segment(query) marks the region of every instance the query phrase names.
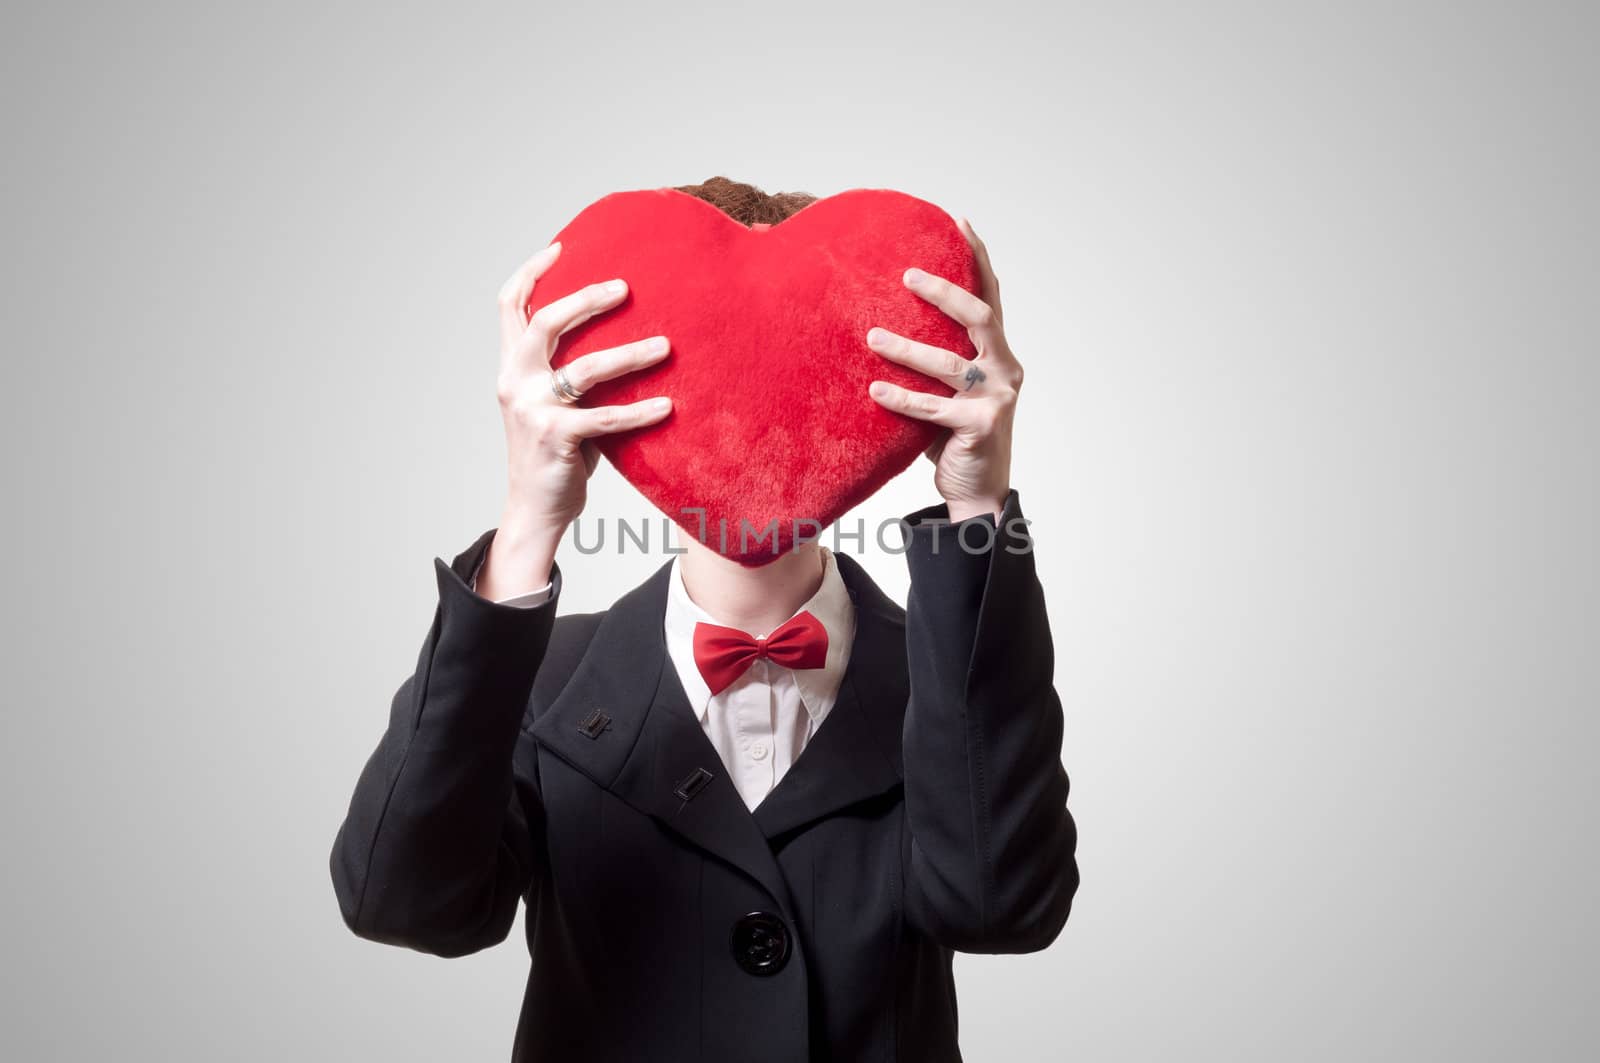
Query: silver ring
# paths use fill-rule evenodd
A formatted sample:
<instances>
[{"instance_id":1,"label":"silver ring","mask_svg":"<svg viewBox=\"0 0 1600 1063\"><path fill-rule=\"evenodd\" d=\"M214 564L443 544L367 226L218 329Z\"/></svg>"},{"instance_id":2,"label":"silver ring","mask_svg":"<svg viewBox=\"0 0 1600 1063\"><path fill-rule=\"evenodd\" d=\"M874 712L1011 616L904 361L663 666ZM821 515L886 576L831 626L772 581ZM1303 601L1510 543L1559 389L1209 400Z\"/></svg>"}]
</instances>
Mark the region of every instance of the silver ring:
<instances>
[{"instance_id":1,"label":"silver ring","mask_svg":"<svg viewBox=\"0 0 1600 1063\"><path fill-rule=\"evenodd\" d=\"M553 370L551 385L553 392L560 401L570 404L575 403L582 397L582 393L573 387L564 366Z\"/></svg>"}]
</instances>

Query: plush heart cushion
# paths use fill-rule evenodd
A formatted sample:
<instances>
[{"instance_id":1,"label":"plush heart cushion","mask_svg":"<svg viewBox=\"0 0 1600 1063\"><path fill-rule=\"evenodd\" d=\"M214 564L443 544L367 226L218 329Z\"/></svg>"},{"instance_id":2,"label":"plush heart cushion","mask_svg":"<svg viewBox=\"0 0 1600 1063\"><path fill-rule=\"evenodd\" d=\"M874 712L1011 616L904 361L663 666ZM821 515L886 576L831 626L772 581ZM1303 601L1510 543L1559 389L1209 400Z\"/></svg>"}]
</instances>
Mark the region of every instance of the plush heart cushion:
<instances>
[{"instance_id":1,"label":"plush heart cushion","mask_svg":"<svg viewBox=\"0 0 1600 1063\"><path fill-rule=\"evenodd\" d=\"M874 378L948 396L952 388L886 360L866 346L865 335L873 325L970 356L974 353L965 329L903 286L902 272L913 265L978 293L980 281L973 253L949 215L931 203L892 190L856 189L816 201L777 225L746 227L710 204L673 188L611 193L586 208L558 233L562 253L534 288L529 313L590 283L621 277L631 286L625 302L566 333L552 360L557 367L587 353L659 334L669 338L672 351L661 364L591 388L582 405L621 404L664 393L674 400L673 412L660 424L600 439L598 448L635 487L687 532L747 566L762 564L826 527L902 470L931 443L940 429L880 408L866 390Z\"/></svg>"}]
</instances>

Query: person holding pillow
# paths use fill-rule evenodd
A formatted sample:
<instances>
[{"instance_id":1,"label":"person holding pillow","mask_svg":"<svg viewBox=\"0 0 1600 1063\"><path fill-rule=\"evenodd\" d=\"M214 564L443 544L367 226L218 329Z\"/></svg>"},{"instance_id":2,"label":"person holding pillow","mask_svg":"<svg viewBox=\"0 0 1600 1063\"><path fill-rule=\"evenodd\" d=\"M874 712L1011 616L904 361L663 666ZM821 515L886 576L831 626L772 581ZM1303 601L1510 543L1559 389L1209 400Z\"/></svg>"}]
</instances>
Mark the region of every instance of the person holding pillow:
<instances>
[{"instance_id":1,"label":"person holding pillow","mask_svg":"<svg viewBox=\"0 0 1600 1063\"><path fill-rule=\"evenodd\" d=\"M448 564L435 560L439 602L414 672L394 696L388 728L362 772L330 855L333 882L345 923L359 936L440 956L463 956L504 941L523 901L531 968L513 1049L514 1061L959 1061L953 953L1027 953L1047 948L1063 930L1079 881L1048 618L1010 469L1013 415L1024 372L1006 341L997 283L984 246L964 218L959 226L980 266L982 297L907 263L904 286L968 330L974 358L874 327L861 340L882 358L947 384L948 398L875 380L868 394L885 409L944 429L929 450L939 502L906 517L911 591L902 610L849 557L810 540L760 565L741 564L688 535L674 559L604 612L556 617L563 581L557 546L583 507L601 436L658 424L672 409L665 395L620 406L579 406L585 390L662 361L672 337L651 335L550 368L560 337L626 298L626 278L602 279L527 315L533 289L561 252L555 244L530 258L501 291L502 359L498 390L508 446L509 486L501 521ZM774 226L814 201L717 179L684 190L750 226Z\"/></svg>"}]
</instances>

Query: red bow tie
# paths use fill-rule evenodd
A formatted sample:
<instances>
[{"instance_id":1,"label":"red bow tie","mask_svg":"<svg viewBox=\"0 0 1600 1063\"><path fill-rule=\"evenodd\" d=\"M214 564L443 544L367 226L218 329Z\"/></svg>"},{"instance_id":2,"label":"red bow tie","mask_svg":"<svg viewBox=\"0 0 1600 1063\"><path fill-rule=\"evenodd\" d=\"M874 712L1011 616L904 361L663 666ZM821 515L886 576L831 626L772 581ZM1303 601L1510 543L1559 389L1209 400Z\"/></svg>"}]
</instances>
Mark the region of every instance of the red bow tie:
<instances>
[{"instance_id":1,"label":"red bow tie","mask_svg":"<svg viewBox=\"0 0 1600 1063\"><path fill-rule=\"evenodd\" d=\"M717 694L738 679L756 659L763 657L790 669L811 669L823 667L826 661L828 637L826 629L818 619L808 611L802 611L778 627L765 638L757 639L738 629L701 622L696 623L693 635L693 651L696 664L712 695Z\"/></svg>"}]
</instances>

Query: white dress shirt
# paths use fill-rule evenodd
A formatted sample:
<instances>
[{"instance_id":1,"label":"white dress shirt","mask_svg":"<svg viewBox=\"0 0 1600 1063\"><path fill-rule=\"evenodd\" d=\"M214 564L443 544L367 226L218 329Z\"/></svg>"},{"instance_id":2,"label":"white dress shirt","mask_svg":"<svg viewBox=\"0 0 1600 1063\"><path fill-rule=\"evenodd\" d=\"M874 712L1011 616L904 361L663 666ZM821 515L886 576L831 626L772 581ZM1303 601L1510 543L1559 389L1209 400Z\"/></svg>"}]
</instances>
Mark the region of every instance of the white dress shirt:
<instances>
[{"instance_id":1,"label":"white dress shirt","mask_svg":"<svg viewBox=\"0 0 1600 1063\"><path fill-rule=\"evenodd\" d=\"M673 561L663 622L667 650L692 709L747 806L753 810L780 781L833 707L850 654L855 631L854 606L830 549L819 546L824 565L823 579L816 593L795 612L810 611L828 632L827 660L822 668L792 670L764 658L755 660L743 675L716 695L712 695L694 660L693 637L696 622L733 626L714 618L691 599L681 577L681 555ZM552 587L548 584L534 591L501 600L497 603L527 608L545 603ZM746 632L759 639L771 631ZM476 591L476 571L470 584Z\"/></svg>"},{"instance_id":2,"label":"white dress shirt","mask_svg":"<svg viewBox=\"0 0 1600 1063\"><path fill-rule=\"evenodd\" d=\"M732 626L710 615L690 598L681 577L681 556L673 562L663 623L667 648L691 707L747 806L753 810L790 768L833 707L852 647L855 627L854 606L830 550L819 546L825 567L819 590L795 612L808 611L823 625L828 637L826 660L821 668L792 670L763 657L755 660L737 680L713 696L694 661L693 630L698 622ZM766 637L771 631L747 631L754 638Z\"/></svg>"},{"instance_id":3,"label":"white dress shirt","mask_svg":"<svg viewBox=\"0 0 1600 1063\"><path fill-rule=\"evenodd\" d=\"M508 605L519 608L530 608L546 603L553 588L553 582L548 582L536 590L496 600L496 604ZM475 570L469 585L473 592L477 594L477 571Z\"/></svg>"}]
</instances>

